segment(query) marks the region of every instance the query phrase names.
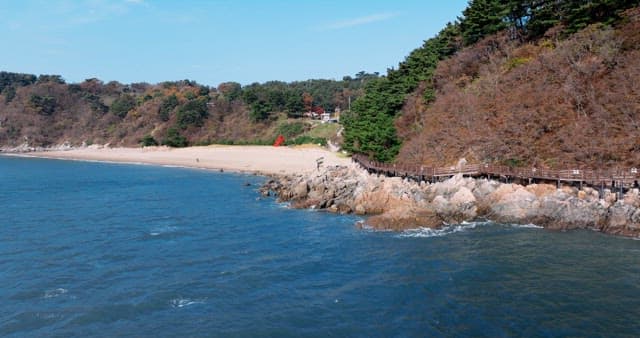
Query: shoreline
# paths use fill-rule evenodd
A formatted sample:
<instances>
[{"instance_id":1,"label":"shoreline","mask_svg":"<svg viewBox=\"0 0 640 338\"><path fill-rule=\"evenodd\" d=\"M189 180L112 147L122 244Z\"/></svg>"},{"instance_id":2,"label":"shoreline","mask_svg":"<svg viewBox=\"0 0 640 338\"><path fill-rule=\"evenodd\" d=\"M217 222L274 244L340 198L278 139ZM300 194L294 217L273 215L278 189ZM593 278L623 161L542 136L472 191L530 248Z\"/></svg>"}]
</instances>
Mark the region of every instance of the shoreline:
<instances>
[{"instance_id":1,"label":"shoreline","mask_svg":"<svg viewBox=\"0 0 640 338\"><path fill-rule=\"evenodd\" d=\"M480 178L468 178L459 174L445 181L434 183L411 181L407 179L371 174L359 167L328 167L310 174L285 175L273 178L264 184L260 191L265 195L275 194L280 202L289 202L293 208L326 210L333 213L369 216L362 226L380 230L402 231L420 228L442 229L448 225L485 220L503 224L534 225L550 230L563 231L578 229L586 229L609 234L640 239L640 189L631 189L622 197L606 188L602 199L597 190L587 187L580 189L568 186L559 188L548 184L533 184L525 186Z\"/></svg>"},{"instance_id":2,"label":"shoreline","mask_svg":"<svg viewBox=\"0 0 640 338\"><path fill-rule=\"evenodd\" d=\"M587 187L580 189L568 187L559 188L546 184L524 186L483 179L463 178L460 174L439 183L414 182L396 177L391 178L369 173L345 158L320 147L224 146L216 145L184 148L151 147L139 148L101 148L93 147L35 152L0 152L0 155L20 157L186 168L265 176L269 178L259 191L268 197L273 191L280 202L291 202L292 208L325 210L334 213L368 216L362 225L378 230L400 231L425 227L439 229L448 224L460 224L486 218L497 223L534 224L550 230L588 229L625 237L640 238L640 190L632 189L621 197L605 188L604 198L600 198L598 191ZM323 162L319 169L316 161L321 158Z\"/></svg>"},{"instance_id":3,"label":"shoreline","mask_svg":"<svg viewBox=\"0 0 640 338\"><path fill-rule=\"evenodd\" d=\"M285 175L305 173L310 173L317 170L317 159L322 158L323 166L348 165L352 162L349 158L343 158L328 150L314 146L283 147L261 146L237 146L213 145L182 148L154 147L132 148L107 148L90 147L29 152L0 152L0 155L31 158L38 158L127 164L148 165L155 165L167 167L174 167L264 175Z\"/></svg>"},{"instance_id":4,"label":"shoreline","mask_svg":"<svg viewBox=\"0 0 640 338\"><path fill-rule=\"evenodd\" d=\"M87 159L71 157L53 157L37 155L31 155L28 153L4 153L0 152L0 156L15 157L20 158L43 159L65 161L83 162L90 163L118 164L125 165L146 166L150 166L166 168L174 168L189 169L210 171L217 172L250 175L269 176L273 176L278 174L271 174L258 171L247 171L217 168L202 167L182 165L167 164L140 162L134 162L122 161Z\"/></svg>"}]
</instances>

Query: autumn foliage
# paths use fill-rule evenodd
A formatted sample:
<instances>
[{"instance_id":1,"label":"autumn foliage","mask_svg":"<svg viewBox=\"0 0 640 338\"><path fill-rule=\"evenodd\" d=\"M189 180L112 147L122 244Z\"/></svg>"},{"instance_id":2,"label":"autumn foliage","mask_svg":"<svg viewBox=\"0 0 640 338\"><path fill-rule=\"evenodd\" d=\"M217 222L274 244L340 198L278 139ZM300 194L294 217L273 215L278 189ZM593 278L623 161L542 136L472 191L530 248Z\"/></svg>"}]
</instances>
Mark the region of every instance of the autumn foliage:
<instances>
[{"instance_id":1,"label":"autumn foliage","mask_svg":"<svg viewBox=\"0 0 640 338\"><path fill-rule=\"evenodd\" d=\"M103 144L128 146L161 144L176 147L216 143L233 144L272 144L278 134L278 127L283 120L301 118L306 111L322 112L336 108L347 109L350 99L361 95L363 85L379 75L360 72L353 78L347 76L342 80L312 80L288 83L273 81L262 84L256 83L245 86L232 82L223 83L216 87L210 87L188 80L149 84L145 83L123 84L114 81L106 83L94 78L78 83L67 84L60 76L22 74L0 71L0 147L15 147L25 144L32 147L49 146L65 143L76 145ZM315 144L327 141L312 139Z\"/></svg>"},{"instance_id":2,"label":"autumn foliage","mask_svg":"<svg viewBox=\"0 0 640 338\"><path fill-rule=\"evenodd\" d=\"M483 163L497 163L518 166L564 167L568 166L605 167L640 165L640 50L640 10L636 8L626 12L623 19L613 26L599 24L591 25L566 38L559 33L561 29L551 30L542 38L527 42L511 39L506 32L488 37L460 51L450 58L439 63L433 77L436 100L427 105L423 97L424 85L409 95L396 122L397 134L404 140L397 162L438 165L451 164L464 157L470 162Z\"/></svg>"}]
</instances>

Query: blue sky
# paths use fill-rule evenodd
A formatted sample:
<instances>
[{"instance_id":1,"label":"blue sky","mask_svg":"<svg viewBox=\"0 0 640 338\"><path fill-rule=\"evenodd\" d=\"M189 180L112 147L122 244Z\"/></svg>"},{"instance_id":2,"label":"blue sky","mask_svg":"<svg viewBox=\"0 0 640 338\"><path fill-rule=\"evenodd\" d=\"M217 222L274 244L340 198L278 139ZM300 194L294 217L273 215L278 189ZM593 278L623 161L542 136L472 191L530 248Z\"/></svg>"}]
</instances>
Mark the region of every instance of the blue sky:
<instances>
[{"instance_id":1,"label":"blue sky","mask_svg":"<svg viewBox=\"0 0 640 338\"><path fill-rule=\"evenodd\" d=\"M387 68L394 67L412 50L434 35L449 21L454 21L466 5L467 0L427 1L423 0L369 1L353 0L296 0L257 1L241 0L182 1L144 0L0 0L0 70L39 74L58 74L71 83L94 77L107 81L156 83L161 81L187 79L214 86L224 81L235 81L244 84L274 80L290 81L323 78L341 79L345 75L353 75L360 71L385 73Z\"/></svg>"}]
</instances>

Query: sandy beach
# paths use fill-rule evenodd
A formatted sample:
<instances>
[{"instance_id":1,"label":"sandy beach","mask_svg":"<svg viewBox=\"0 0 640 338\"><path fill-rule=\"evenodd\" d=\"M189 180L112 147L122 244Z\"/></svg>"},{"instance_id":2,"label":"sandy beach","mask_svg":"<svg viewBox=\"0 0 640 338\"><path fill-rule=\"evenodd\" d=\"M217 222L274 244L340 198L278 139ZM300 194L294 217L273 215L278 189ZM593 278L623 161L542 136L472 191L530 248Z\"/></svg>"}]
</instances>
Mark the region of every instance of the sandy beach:
<instances>
[{"instance_id":1,"label":"sandy beach","mask_svg":"<svg viewBox=\"0 0 640 338\"><path fill-rule=\"evenodd\" d=\"M351 162L349 158L338 157L338 155L322 148L309 146L293 147L249 146L228 146L214 145L197 147L179 148L157 147L131 148L84 148L60 151L33 152L25 155L34 157L79 160L83 160L166 165L230 171L270 174L287 174L307 172L316 170L316 160L322 158L323 166L332 165L347 165Z\"/></svg>"}]
</instances>

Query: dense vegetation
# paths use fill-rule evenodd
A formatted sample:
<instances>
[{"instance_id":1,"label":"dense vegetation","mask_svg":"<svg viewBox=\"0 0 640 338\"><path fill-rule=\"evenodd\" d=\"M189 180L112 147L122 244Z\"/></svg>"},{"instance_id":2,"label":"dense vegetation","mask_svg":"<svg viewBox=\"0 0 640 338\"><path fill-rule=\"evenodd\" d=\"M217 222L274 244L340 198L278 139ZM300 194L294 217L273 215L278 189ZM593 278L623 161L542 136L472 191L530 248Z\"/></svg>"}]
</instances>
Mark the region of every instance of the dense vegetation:
<instances>
[{"instance_id":1,"label":"dense vegetation","mask_svg":"<svg viewBox=\"0 0 640 338\"><path fill-rule=\"evenodd\" d=\"M341 81L327 80L312 80L288 83L277 81L272 81L261 84L255 83L241 89L242 99L251 107L251 118L255 121L267 120L275 112L286 112L288 116L294 118L301 117L303 112L333 111L337 106L343 110L349 108L350 100L362 95L363 84L379 77L377 73L370 74L365 72L359 72L355 77L345 76Z\"/></svg>"},{"instance_id":2,"label":"dense vegetation","mask_svg":"<svg viewBox=\"0 0 640 338\"><path fill-rule=\"evenodd\" d=\"M401 140L407 140L420 131L430 122L423 118L424 110L434 103L442 88L437 86L435 75L442 61L454 56L469 68L461 81L472 82L478 78L480 66L490 61L497 46L491 44L491 37L499 35L512 46L521 46L549 42L544 34L552 34L554 42L564 40L592 24L598 23L605 27L620 23L624 10L639 5L639 0L558 0L554 1L540 0L471 0L458 21L449 24L433 38L426 40L422 47L415 50L395 69L389 69L386 76L378 78L367 85L365 93L354 105L352 111L345 119L344 147L353 152L365 153L381 161L392 161L401 149ZM463 59L466 49L473 48L474 44L479 44L473 59ZM508 67L515 67L528 61L527 57L510 59ZM412 108L402 110L408 103Z\"/></svg>"},{"instance_id":3,"label":"dense vegetation","mask_svg":"<svg viewBox=\"0 0 640 338\"><path fill-rule=\"evenodd\" d=\"M14 147L19 145L48 146L65 143L76 144L149 145L161 144L176 147L215 143L238 144L271 144L278 134L286 131L287 143L326 143L326 138L307 135L315 125L298 119L306 112L349 108L350 100L362 95L364 85L379 75L360 72L353 77L347 76L340 80L312 80L291 83L277 82L257 83L246 86L231 82L223 83L216 87L208 87L189 80L162 83L155 85L140 83L127 85L116 82L104 83L97 79L88 79L80 83L67 84L59 75L37 75L3 72L0 78L0 145Z\"/></svg>"}]
</instances>

